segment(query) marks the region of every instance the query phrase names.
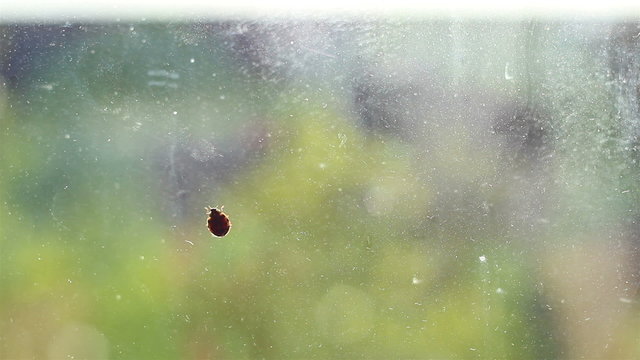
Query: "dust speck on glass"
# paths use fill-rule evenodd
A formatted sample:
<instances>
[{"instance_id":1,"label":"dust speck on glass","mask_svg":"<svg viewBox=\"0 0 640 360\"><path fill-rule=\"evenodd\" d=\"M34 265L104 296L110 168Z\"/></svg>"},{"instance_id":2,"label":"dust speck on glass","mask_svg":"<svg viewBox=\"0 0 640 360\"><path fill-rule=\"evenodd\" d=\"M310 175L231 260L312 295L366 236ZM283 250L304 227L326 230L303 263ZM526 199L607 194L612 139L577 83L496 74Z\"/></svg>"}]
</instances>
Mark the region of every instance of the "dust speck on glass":
<instances>
[{"instance_id":1,"label":"dust speck on glass","mask_svg":"<svg viewBox=\"0 0 640 360\"><path fill-rule=\"evenodd\" d=\"M521 20L434 18L362 18L349 20L294 19L81 24L3 23L0 29L0 358L167 358L432 358L445 359L640 358L640 248L640 25L632 20ZM209 235L202 207L221 204L233 217L234 229L221 239Z\"/></svg>"}]
</instances>

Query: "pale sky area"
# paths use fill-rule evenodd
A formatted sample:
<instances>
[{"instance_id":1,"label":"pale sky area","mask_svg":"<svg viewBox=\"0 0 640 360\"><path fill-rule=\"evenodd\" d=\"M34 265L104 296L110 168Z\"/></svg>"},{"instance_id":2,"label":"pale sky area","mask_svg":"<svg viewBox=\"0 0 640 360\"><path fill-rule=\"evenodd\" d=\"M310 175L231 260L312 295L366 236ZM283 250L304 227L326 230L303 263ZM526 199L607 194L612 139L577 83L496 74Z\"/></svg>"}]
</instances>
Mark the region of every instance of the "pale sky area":
<instances>
[{"instance_id":1,"label":"pale sky area","mask_svg":"<svg viewBox=\"0 0 640 360\"><path fill-rule=\"evenodd\" d=\"M97 1L75 0L60 2L52 2L32 0L18 1L1 0L0 5L0 22L44 20L153 20L205 18L210 19L225 17L254 17L258 16L281 17L295 16L310 17L343 16L442 16L493 17L497 16L516 17L544 16L549 17L637 17L640 13L640 2L624 0L614 1L557 1L549 0L527 1L466 1L458 0L442 2L429 2L414 0L384 1L358 0L326 0L315 2L280 0L267 2L258 0L237 0L228 2L197 0L175 1L159 1L149 0L132 2L125 0Z\"/></svg>"}]
</instances>

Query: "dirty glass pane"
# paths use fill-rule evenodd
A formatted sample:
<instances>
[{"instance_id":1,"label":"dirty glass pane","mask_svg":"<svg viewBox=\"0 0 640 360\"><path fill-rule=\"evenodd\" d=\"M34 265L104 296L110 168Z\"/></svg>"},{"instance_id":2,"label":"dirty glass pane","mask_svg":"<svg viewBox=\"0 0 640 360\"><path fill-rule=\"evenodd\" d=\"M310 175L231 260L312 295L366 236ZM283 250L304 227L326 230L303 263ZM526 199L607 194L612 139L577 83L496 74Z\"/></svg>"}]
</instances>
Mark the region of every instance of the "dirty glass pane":
<instances>
[{"instance_id":1,"label":"dirty glass pane","mask_svg":"<svg viewBox=\"0 0 640 360\"><path fill-rule=\"evenodd\" d=\"M158 359L162 358L377 359L419 358L462 359L639 358L640 176L640 26L636 19L582 20L379 16L344 19L226 19L172 22L3 23L0 32L0 359ZM209 234L204 206L223 207L233 226L224 238Z\"/></svg>"}]
</instances>

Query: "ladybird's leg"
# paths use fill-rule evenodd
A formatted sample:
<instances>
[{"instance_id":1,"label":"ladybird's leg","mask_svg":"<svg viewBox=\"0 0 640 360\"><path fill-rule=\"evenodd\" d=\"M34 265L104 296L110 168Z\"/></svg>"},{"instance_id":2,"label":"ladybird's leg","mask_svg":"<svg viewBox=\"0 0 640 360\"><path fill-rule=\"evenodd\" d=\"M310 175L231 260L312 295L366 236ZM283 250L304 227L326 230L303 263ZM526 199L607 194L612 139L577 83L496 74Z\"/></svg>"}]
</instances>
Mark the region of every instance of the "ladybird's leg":
<instances>
[{"instance_id":1,"label":"ladybird's leg","mask_svg":"<svg viewBox=\"0 0 640 360\"><path fill-rule=\"evenodd\" d=\"M212 209L208 206L205 207L206 213L209 213Z\"/></svg>"}]
</instances>

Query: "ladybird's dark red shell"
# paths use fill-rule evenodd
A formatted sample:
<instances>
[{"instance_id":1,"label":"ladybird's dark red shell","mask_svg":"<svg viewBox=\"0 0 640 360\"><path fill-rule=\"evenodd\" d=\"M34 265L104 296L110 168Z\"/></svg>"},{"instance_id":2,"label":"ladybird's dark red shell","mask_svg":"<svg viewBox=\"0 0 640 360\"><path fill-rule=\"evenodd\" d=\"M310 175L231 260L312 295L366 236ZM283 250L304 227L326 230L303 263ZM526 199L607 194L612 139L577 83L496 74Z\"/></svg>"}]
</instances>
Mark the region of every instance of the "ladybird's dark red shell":
<instances>
[{"instance_id":1,"label":"ladybird's dark red shell","mask_svg":"<svg viewBox=\"0 0 640 360\"><path fill-rule=\"evenodd\" d=\"M207 223L209 231L214 235L220 237L225 236L229 231L231 227L231 223L227 215L218 209L212 208L210 211Z\"/></svg>"}]
</instances>

